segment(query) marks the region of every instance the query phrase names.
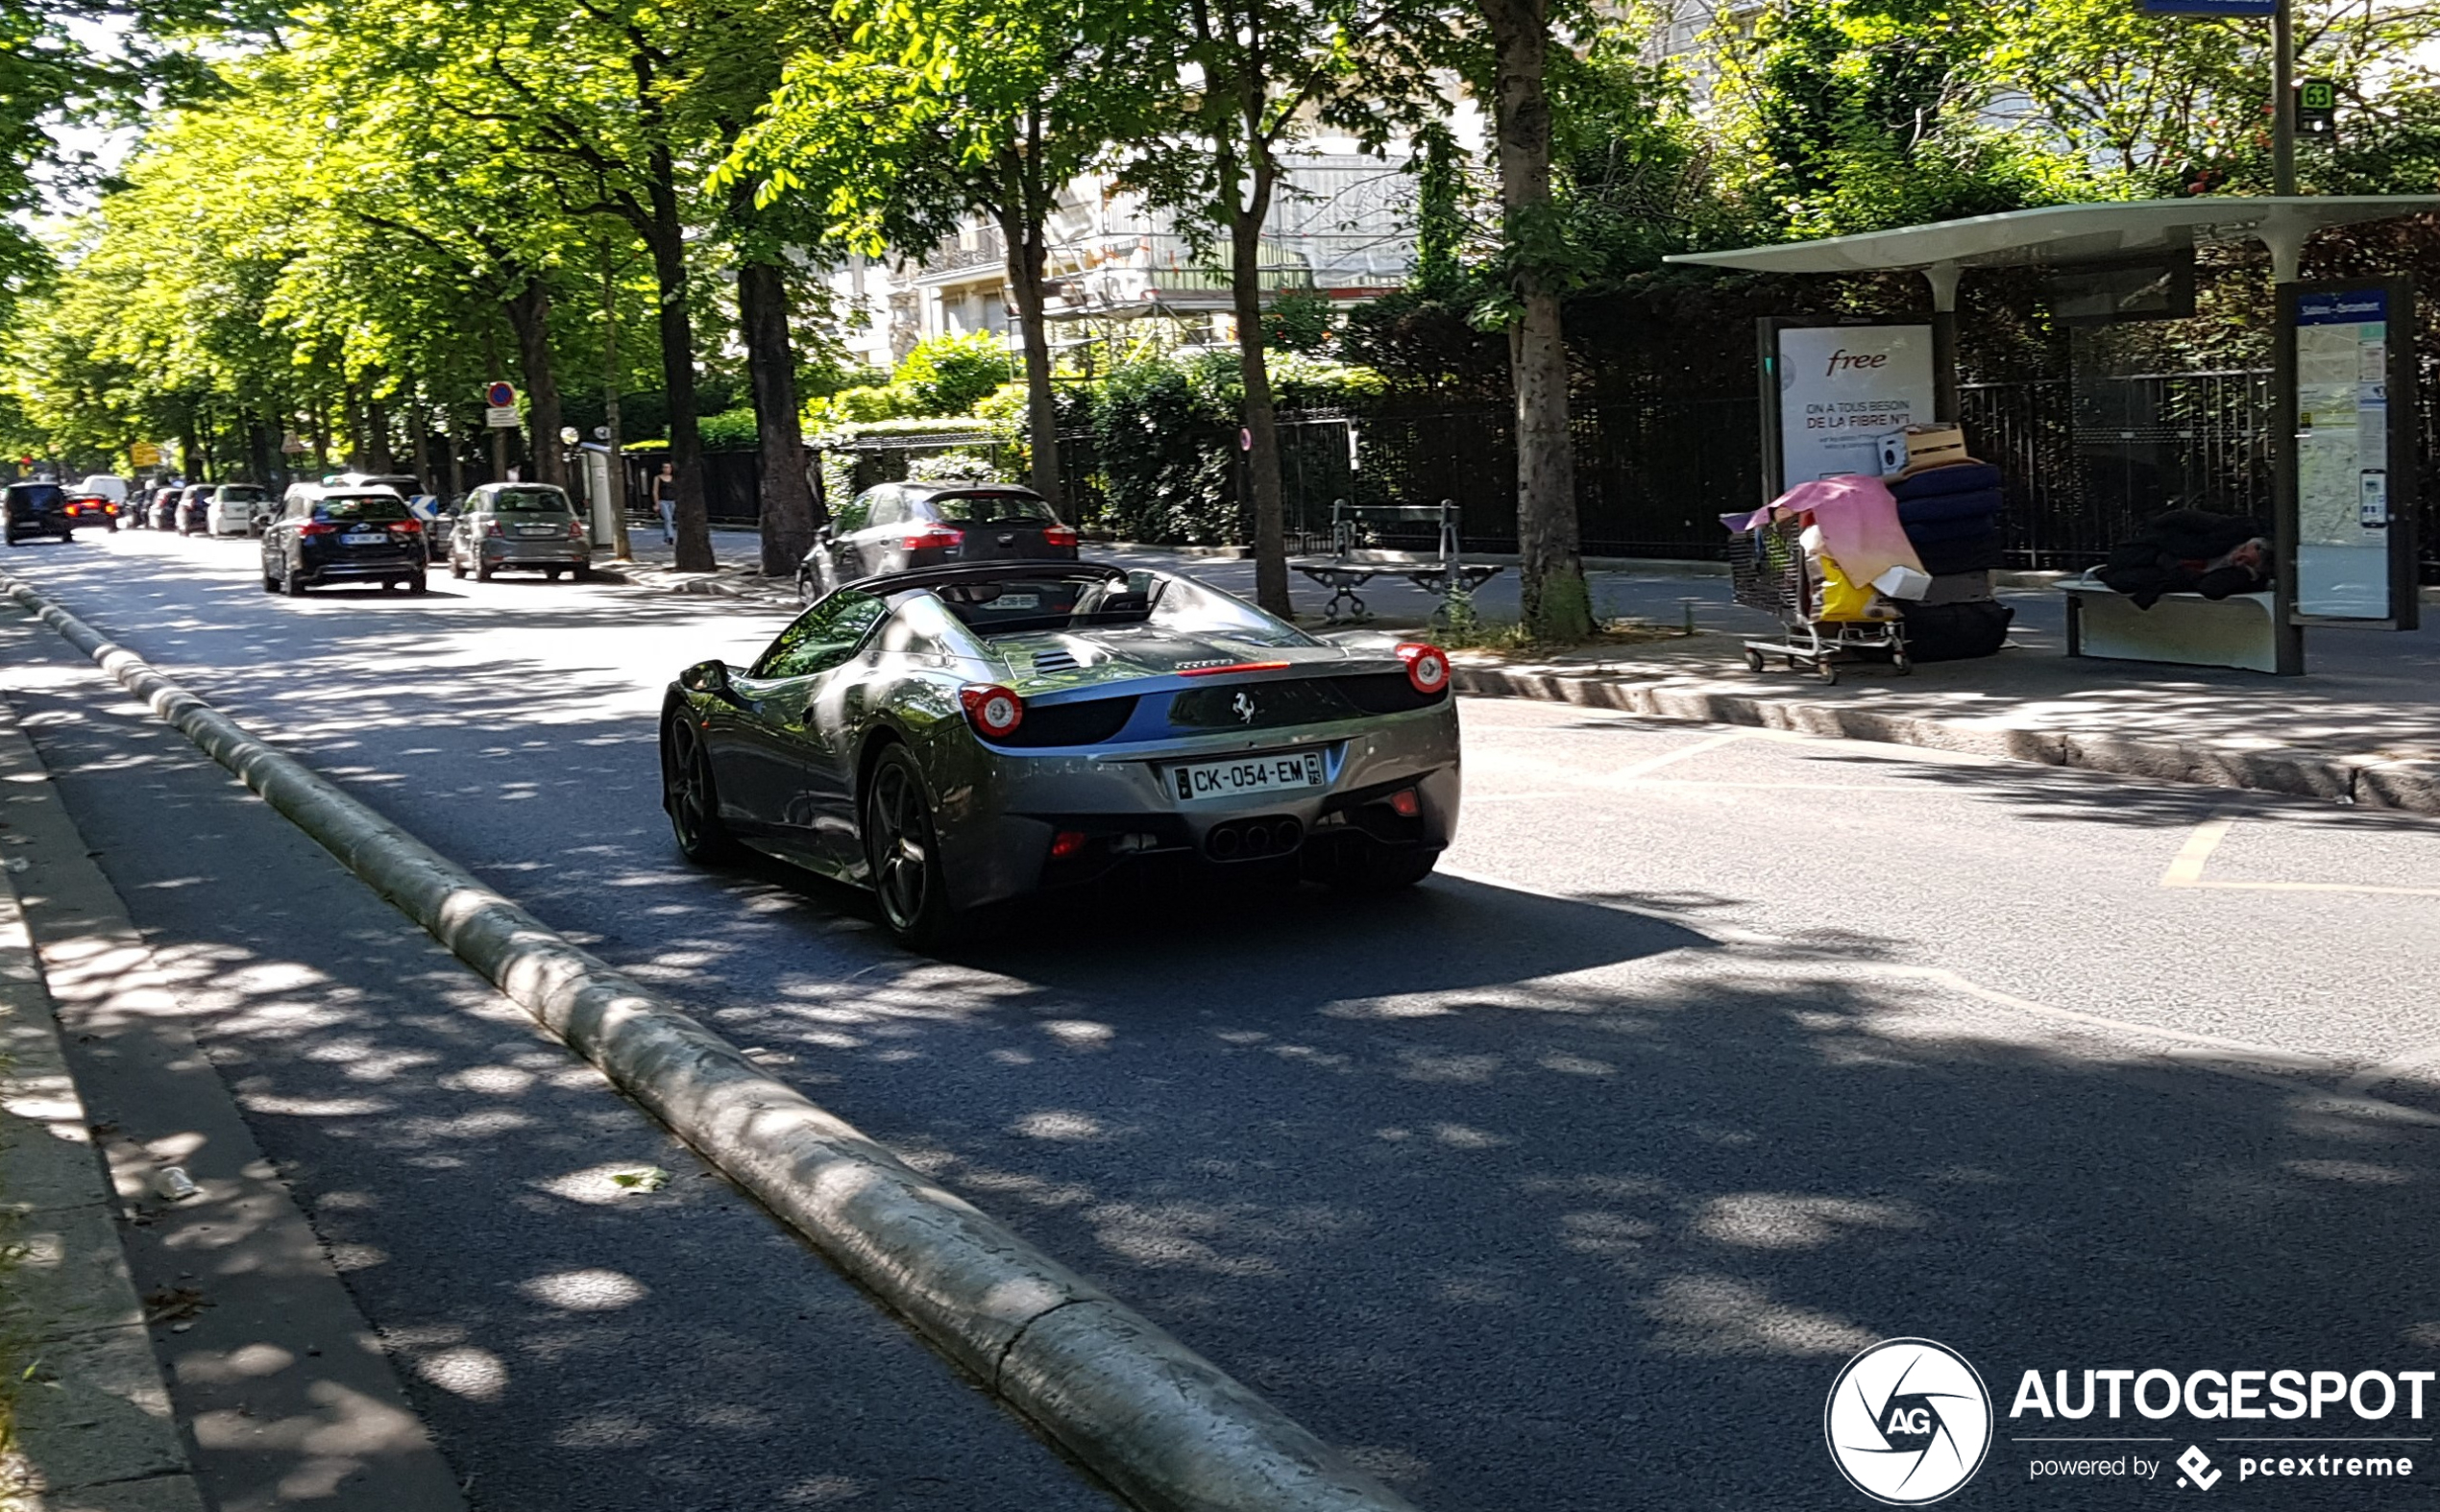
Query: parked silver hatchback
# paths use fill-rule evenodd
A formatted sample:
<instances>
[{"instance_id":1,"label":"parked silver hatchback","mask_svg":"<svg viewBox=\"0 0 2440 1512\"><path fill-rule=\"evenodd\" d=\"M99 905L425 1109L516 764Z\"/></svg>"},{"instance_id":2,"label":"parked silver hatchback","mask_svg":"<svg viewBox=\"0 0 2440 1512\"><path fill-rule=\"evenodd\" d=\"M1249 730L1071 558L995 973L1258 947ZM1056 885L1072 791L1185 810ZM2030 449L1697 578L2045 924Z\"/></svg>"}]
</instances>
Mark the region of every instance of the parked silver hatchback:
<instances>
[{"instance_id":1,"label":"parked silver hatchback","mask_svg":"<svg viewBox=\"0 0 2440 1512\"><path fill-rule=\"evenodd\" d=\"M533 570L555 581L564 571L579 580L589 574L591 546L584 521L576 514L565 490L549 484L512 482L481 485L469 496L456 519L449 550L450 571L459 579L471 573L479 580L488 580L500 570Z\"/></svg>"}]
</instances>

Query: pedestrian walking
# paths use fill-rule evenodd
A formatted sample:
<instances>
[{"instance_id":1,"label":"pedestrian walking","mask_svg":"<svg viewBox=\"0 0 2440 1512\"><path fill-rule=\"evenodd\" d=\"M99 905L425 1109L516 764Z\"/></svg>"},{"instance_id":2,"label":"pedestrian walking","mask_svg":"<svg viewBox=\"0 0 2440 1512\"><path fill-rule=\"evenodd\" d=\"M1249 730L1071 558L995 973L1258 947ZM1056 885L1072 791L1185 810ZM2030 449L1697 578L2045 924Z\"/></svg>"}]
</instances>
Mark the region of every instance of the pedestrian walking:
<instances>
[{"instance_id":1,"label":"pedestrian walking","mask_svg":"<svg viewBox=\"0 0 2440 1512\"><path fill-rule=\"evenodd\" d=\"M653 500L660 518L666 543L673 545L675 540L674 522L676 500L673 462L665 461L653 482Z\"/></svg>"}]
</instances>

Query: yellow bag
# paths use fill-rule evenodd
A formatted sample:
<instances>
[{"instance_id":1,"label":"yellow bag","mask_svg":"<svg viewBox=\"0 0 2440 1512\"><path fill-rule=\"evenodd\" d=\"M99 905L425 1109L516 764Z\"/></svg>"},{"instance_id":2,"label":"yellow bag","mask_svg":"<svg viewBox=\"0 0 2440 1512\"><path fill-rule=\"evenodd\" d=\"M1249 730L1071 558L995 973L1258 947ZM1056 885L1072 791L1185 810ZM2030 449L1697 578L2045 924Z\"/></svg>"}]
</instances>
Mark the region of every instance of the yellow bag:
<instances>
[{"instance_id":1,"label":"yellow bag","mask_svg":"<svg viewBox=\"0 0 2440 1512\"><path fill-rule=\"evenodd\" d=\"M1858 584L1849 580L1836 560L1824 552L1816 557L1818 578L1816 620L1832 622L1876 622L1890 617L1890 612L1880 605L1878 593L1868 584Z\"/></svg>"}]
</instances>

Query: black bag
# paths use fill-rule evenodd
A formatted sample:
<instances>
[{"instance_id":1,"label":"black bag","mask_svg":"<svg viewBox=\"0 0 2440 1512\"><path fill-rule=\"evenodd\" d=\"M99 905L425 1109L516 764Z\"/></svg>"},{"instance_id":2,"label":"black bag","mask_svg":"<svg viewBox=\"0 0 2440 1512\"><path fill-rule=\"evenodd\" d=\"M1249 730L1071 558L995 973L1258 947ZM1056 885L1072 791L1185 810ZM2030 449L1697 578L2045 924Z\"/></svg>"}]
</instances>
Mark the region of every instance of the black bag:
<instances>
[{"instance_id":1,"label":"black bag","mask_svg":"<svg viewBox=\"0 0 2440 1512\"><path fill-rule=\"evenodd\" d=\"M1902 603L1906 650L1912 661L1926 663L1991 656L2003 647L2013 614L2013 607L1989 600L1933 604Z\"/></svg>"}]
</instances>

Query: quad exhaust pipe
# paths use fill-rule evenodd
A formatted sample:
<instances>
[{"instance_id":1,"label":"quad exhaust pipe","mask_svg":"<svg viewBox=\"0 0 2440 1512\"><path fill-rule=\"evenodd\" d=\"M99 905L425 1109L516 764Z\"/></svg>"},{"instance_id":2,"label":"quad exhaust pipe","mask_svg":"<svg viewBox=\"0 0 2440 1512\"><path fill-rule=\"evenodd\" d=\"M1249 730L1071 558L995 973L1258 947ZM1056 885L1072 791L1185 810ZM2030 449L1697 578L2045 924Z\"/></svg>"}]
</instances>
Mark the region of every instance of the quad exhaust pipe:
<instances>
[{"instance_id":1,"label":"quad exhaust pipe","mask_svg":"<svg viewBox=\"0 0 2440 1512\"><path fill-rule=\"evenodd\" d=\"M1305 826L1293 817L1264 817L1226 821L1213 827L1206 836L1205 852L1215 862L1252 861L1294 853L1301 845Z\"/></svg>"}]
</instances>

